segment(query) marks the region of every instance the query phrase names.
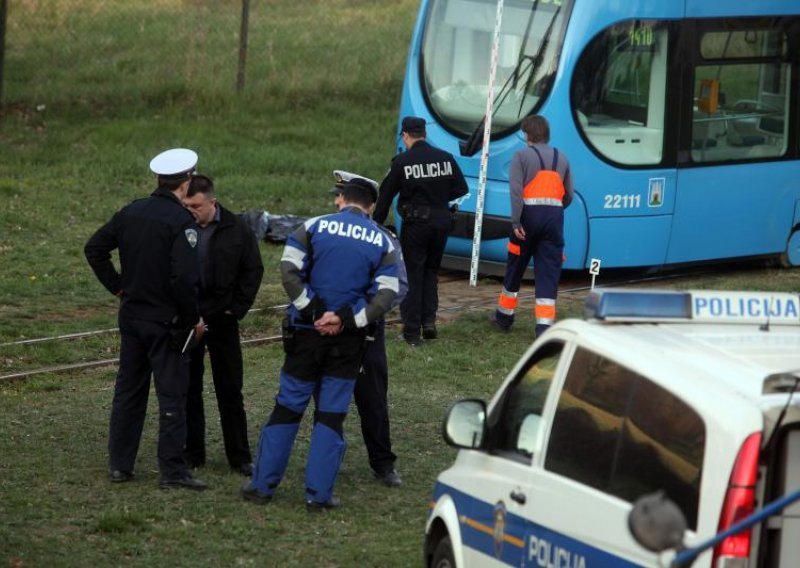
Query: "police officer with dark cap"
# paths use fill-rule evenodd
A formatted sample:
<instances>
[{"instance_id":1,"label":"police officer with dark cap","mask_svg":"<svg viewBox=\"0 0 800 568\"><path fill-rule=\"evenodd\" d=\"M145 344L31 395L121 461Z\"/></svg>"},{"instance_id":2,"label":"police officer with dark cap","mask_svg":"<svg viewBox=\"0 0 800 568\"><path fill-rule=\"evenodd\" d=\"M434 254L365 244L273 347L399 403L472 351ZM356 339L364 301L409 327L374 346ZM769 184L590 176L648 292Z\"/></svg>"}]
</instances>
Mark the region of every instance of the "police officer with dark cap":
<instances>
[{"instance_id":1,"label":"police officer with dark cap","mask_svg":"<svg viewBox=\"0 0 800 568\"><path fill-rule=\"evenodd\" d=\"M360 418L362 434L367 451L369 463L376 480L389 487L397 487L402 485L402 479L394 466L397 456L392 450L388 405L388 382L389 374L385 343L385 320L381 318L368 328L361 368L354 390L354 399ZM359 175L340 170L334 170L336 184L330 191L335 196L334 203L338 211L344 206L343 189L347 183L361 184L370 189L373 203L377 198L377 182ZM397 295L392 303L392 307L399 305L406 295L408 288L407 274L401 252L397 249L397 267L399 286ZM385 233L396 249L400 248L399 243L394 235L386 229Z\"/></svg>"},{"instance_id":2,"label":"police officer with dark cap","mask_svg":"<svg viewBox=\"0 0 800 568\"><path fill-rule=\"evenodd\" d=\"M403 339L412 346L420 345L422 339L435 339L437 335L435 323L438 306L438 286L437 273L441 263L450 226L451 213L448 203L468 193L468 187L458 165L450 153L433 147L426 140L425 120L419 117L407 116L401 122L402 140L407 151L395 156L388 174L381 184L373 218L378 224L385 221L394 197L399 194L397 209L403 221L400 239L409 281L409 292L401 306L401 316L404 324Z\"/></svg>"},{"instance_id":3,"label":"police officer with dark cap","mask_svg":"<svg viewBox=\"0 0 800 568\"><path fill-rule=\"evenodd\" d=\"M193 337L201 337L205 328L199 316L196 288L199 276L199 265L196 248L198 240L197 226L190 212L181 204L197 162L197 154L191 150L179 148L160 153L150 163L150 168L158 177L158 187L149 197L134 201L119 211L89 239L85 247L85 256L100 282L112 293L121 298L118 317L121 338L120 359L111 411L109 435L109 467L111 483L131 482L146 414L151 372L154 377L159 407L158 462L160 476L159 487L163 489L182 488L197 490L207 489L206 483L192 477L183 456L186 428L185 406L189 377L189 357L186 352ZM117 248L121 271L113 265L111 254Z\"/></svg>"}]
</instances>

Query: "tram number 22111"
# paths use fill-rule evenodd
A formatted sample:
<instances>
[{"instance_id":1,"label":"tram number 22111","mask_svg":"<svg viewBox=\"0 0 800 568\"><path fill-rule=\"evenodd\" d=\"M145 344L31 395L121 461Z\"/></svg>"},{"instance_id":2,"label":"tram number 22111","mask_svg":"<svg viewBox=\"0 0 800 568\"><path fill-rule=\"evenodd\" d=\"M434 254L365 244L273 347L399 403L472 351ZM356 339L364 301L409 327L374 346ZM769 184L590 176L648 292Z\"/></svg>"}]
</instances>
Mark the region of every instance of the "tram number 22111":
<instances>
[{"instance_id":1,"label":"tram number 22111","mask_svg":"<svg viewBox=\"0 0 800 568\"><path fill-rule=\"evenodd\" d=\"M604 209L633 209L641 207L641 196L638 194L606 194L604 197Z\"/></svg>"}]
</instances>

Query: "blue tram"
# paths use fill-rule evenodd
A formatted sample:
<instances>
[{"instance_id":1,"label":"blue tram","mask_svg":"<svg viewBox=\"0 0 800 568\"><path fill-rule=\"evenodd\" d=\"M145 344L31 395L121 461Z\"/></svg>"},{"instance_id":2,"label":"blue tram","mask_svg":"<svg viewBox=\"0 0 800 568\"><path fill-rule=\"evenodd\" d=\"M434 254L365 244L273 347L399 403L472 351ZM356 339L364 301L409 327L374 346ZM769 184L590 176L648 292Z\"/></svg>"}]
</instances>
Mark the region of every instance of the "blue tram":
<instances>
[{"instance_id":1,"label":"blue tram","mask_svg":"<svg viewBox=\"0 0 800 568\"><path fill-rule=\"evenodd\" d=\"M792 265L800 265L800 0L505 0L500 35L480 260L505 262L509 228L508 171L513 154L525 143L518 126L523 117L536 112L549 118L553 144L569 155L577 196L566 212L564 269L583 269L595 257L606 267L648 267L741 257L775 256ZM422 0L410 47L399 115L425 116L429 142L455 154L470 185L470 193L462 203L446 252L449 257L471 257L483 125L497 0Z\"/></svg>"}]
</instances>

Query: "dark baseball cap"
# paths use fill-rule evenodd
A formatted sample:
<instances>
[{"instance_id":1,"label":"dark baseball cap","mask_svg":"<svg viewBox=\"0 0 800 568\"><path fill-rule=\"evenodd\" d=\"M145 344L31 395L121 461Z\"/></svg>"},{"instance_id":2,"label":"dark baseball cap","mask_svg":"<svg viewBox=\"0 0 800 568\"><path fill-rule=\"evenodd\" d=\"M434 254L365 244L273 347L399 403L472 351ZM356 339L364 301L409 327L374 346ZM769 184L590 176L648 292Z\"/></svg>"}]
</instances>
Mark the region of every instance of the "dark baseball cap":
<instances>
[{"instance_id":1,"label":"dark baseball cap","mask_svg":"<svg viewBox=\"0 0 800 568\"><path fill-rule=\"evenodd\" d=\"M402 119L401 126L401 131L414 134L417 133L424 133L426 129L426 123L424 119L419 117L413 116L407 116Z\"/></svg>"}]
</instances>

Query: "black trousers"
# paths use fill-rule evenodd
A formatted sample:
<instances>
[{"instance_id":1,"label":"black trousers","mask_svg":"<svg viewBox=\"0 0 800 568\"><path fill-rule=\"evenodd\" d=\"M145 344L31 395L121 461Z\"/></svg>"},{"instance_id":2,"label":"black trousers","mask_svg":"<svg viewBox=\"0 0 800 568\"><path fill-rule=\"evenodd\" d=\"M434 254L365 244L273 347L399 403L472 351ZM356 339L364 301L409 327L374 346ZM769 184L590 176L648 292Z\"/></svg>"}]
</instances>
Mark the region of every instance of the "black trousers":
<instances>
[{"instance_id":1,"label":"black trousers","mask_svg":"<svg viewBox=\"0 0 800 568\"><path fill-rule=\"evenodd\" d=\"M355 386L354 399L360 417L361 429L368 455L370 467L376 472L384 473L393 469L396 456L391 450L390 428L388 410L388 366L385 345L385 324L383 320L377 323L373 338L366 341L362 367Z\"/></svg>"},{"instance_id":2,"label":"black trousers","mask_svg":"<svg viewBox=\"0 0 800 568\"><path fill-rule=\"evenodd\" d=\"M235 317L225 314L207 319L208 328L201 341L191 352L190 375L186 409L187 415L187 432L185 448L185 458L190 465L203 465L206 460L205 435L205 420L203 396L204 356L207 347L209 355L226 456L229 466L236 468L252 461L247 432L247 422L242 393L243 381L243 361L240 342L238 322Z\"/></svg>"},{"instance_id":3,"label":"black trousers","mask_svg":"<svg viewBox=\"0 0 800 568\"><path fill-rule=\"evenodd\" d=\"M426 221L416 221L405 223L402 228L400 241L407 271L409 288L406 296L400 307L401 315L404 326L404 335L409 339L419 339L421 326L435 324L438 307L438 272L443 256L449 230L450 217L448 212L440 215L436 214Z\"/></svg>"},{"instance_id":4,"label":"black trousers","mask_svg":"<svg viewBox=\"0 0 800 568\"><path fill-rule=\"evenodd\" d=\"M120 317L119 326L121 335L120 364L116 380L111 412L109 434L109 467L111 471L117 470L133 473L147 409L151 372L154 377L159 408L158 463L161 478L166 480L181 478L187 476L187 467L183 457L183 450L186 433L185 405L189 374L189 360L187 356L169 348L170 333L168 324Z\"/></svg>"}]
</instances>

